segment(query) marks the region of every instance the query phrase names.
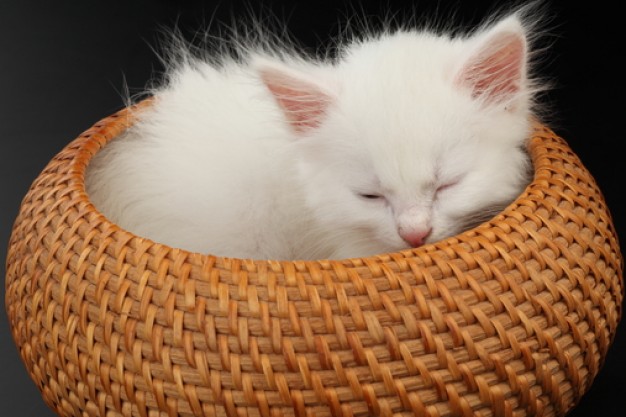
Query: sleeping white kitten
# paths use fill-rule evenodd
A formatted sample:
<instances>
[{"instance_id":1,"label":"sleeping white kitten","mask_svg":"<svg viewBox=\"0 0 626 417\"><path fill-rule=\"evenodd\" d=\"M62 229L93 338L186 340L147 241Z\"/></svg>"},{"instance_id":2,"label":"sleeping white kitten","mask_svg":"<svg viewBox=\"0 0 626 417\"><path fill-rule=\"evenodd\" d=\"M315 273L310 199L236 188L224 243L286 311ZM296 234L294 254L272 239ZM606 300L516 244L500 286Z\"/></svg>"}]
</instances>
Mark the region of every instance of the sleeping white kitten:
<instances>
[{"instance_id":1,"label":"sleeping white kitten","mask_svg":"<svg viewBox=\"0 0 626 417\"><path fill-rule=\"evenodd\" d=\"M451 236L489 218L520 194L529 181L529 160L523 146L531 130L533 97L538 88L528 75L529 37L526 22L518 12L465 36L440 35L426 31L397 30L343 43L336 60L313 60L277 47L275 51L252 47L239 51L245 58L223 58L212 61L188 57L169 69L168 82L154 92L155 99L149 109L140 111L135 125L96 155L87 172L87 190L95 206L111 220L131 232L174 247L222 256L263 259L312 259L359 257L415 247Z\"/></svg>"}]
</instances>

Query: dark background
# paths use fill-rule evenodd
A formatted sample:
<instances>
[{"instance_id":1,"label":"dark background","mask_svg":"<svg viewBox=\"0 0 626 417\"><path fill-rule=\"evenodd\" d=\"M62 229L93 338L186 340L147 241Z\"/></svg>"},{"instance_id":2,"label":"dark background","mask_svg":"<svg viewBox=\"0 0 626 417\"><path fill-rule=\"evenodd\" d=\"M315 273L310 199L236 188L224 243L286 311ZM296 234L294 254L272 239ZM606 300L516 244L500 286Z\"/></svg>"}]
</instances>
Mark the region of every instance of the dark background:
<instances>
[{"instance_id":1,"label":"dark background","mask_svg":"<svg viewBox=\"0 0 626 417\"><path fill-rule=\"evenodd\" d=\"M177 24L184 33L190 34L212 20L226 22L243 15L246 3L222 1L57 1L0 0L0 252L3 264L12 223L29 185L47 163L63 146L101 118L121 108L123 86L126 81L133 91L139 91L161 66L152 49L157 44L159 29ZM548 3L552 21L549 40L552 44L540 71L557 82L547 99L555 109L549 124L569 142L595 177L604 193L620 236L626 240L626 211L623 199L624 157L617 147L624 140L621 128L626 113L624 106L624 66L616 61L624 58L621 13L608 2L562 2ZM4 307L0 312L0 417L53 416L26 372L10 334L6 313ZM289 29L302 44L311 47L322 44L337 31L338 23L351 12L345 1L280 1L265 0L264 6L286 22ZM626 329L622 323L605 363L593 386L569 416L626 416ZM385 1L351 2L365 14L374 15L417 12L432 17L438 8L440 17L454 11L459 22L466 25L478 22L497 3L484 1ZM4 306L4 285L0 290Z\"/></svg>"}]
</instances>

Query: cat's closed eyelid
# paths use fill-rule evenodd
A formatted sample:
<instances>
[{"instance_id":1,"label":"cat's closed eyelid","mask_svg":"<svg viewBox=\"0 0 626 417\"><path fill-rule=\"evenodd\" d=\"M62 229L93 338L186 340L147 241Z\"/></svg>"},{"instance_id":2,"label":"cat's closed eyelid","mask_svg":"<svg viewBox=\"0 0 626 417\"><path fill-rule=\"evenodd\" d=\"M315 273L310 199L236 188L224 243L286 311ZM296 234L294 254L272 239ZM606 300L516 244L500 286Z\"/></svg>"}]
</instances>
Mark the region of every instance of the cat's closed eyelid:
<instances>
[{"instance_id":1,"label":"cat's closed eyelid","mask_svg":"<svg viewBox=\"0 0 626 417\"><path fill-rule=\"evenodd\" d=\"M457 185L458 181L454 181L454 182L445 183L437 187L436 192L440 192L441 191L446 190L456 185Z\"/></svg>"},{"instance_id":2,"label":"cat's closed eyelid","mask_svg":"<svg viewBox=\"0 0 626 417\"><path fill-rule=\"evenodd\" d=\"M452 178L446 181L441 181L435 190L436 194L437 193L441 191L447 190L458 185L462 180L464 175L460 175Z\"/></svg>"},{"instance_id":3,"label":"cat's closed eyelid","mask_svg":"<svg viewBox=\"0 0 626 417\"><path fill-rule=\"evenodd\" d=\"M374 201L379 200L385 200L385 198L383 195L375 193L364 193L358 192L356 193L360 198Z\"/></svg>"}]
</instances>

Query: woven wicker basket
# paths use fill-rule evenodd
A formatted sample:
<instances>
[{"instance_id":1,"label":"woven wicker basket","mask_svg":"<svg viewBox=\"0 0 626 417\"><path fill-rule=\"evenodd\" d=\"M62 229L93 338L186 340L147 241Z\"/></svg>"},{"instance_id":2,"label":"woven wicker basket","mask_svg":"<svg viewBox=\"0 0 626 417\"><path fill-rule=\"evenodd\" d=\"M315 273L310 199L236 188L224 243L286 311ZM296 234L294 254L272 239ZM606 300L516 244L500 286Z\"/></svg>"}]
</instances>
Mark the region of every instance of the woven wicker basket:
<instances>
[{"instance_id":1,"label":"woven wicker basket","mask_svg":"<svg viewBox=\"0 0 626 417\"><path fill-rule=\"evenodd\" d=\"M595 182L563 140L539 125L529 145L535 168L534 180L518 199L492 221L453 238L412 250L362 259L283 262L232 259L196 254L154 243L114 226L92 206L84 189L84 172L92 156L133 122L127 109L96 124L56 156L39 176L25 198L14 227L7 260L6 302L13 336L28 369L48 405L62 416L384 416L564 416L589 388L609 349L620 317L623 296L622 259L609 212Z\"/></svg>"}]
</instances>

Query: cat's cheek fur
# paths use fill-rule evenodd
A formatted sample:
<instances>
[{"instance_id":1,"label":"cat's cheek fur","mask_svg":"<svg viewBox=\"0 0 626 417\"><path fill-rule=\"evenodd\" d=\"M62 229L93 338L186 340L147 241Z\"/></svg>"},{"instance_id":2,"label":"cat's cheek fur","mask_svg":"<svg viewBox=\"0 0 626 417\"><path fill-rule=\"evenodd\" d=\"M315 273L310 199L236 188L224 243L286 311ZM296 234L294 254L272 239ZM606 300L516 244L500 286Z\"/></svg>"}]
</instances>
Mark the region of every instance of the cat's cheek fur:
<instances>
[{"instance_id":1,"label":"cat's cheek fur","mask_svg":"<svg viewBox=\"0 0 626 417\"><path fill-rule=\"evenodd\" d=\"M333 248L333 252L325 255L326 257L345 258L372 255L379 253L397 250L407 247L406 243L398 236L393 214L384 203L374 203L360 200L334 178L335 186L328 186L334 181L330 179L320 180L316 187L316 182L310 182L306 187L306 204L312 214L317 229L323 232L325 241L328 246Z\"/></svg>"},{"instance_id":2,"label":"cat's cheek fur","mask_svg":"<svg viewBox=\"0 0 626 417\"><path fill-rule=\"evenodd\" d=\"M521 149L507 152L506 158L494 152L487 156L491 159L502 163L478 166L464 179L463 187L444 194L438 202L434 205L432 223L433 230L426 242L433 242L466 231L469 217L482 218L482 221L487 221L504 207L513 201L521 192L530 179L521 173L528 173L529 162L526 154ZM488 186L494 189L486 190ZM499 181L493 181L495 177Z\"/></svg>"}]
</instances>

